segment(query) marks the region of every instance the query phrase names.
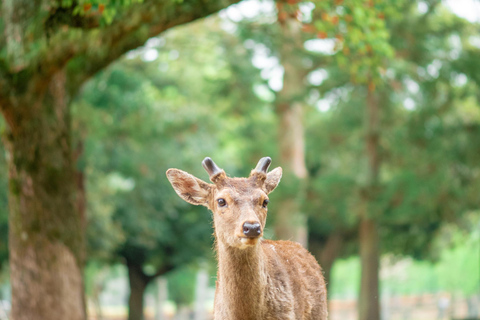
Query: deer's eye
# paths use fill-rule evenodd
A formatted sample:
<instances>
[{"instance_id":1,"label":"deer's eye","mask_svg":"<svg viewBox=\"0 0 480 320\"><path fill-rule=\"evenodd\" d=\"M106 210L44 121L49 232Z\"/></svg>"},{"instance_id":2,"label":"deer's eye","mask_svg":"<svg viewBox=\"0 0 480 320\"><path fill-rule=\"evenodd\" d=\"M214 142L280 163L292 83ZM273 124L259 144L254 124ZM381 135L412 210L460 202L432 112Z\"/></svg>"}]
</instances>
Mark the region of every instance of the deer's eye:
<instances>
[{"instance_id":1,"label":"deer's eye","mask_svg":"<svg viewBox=\"0 0 480 320\"><path fill-rule=\"evenodd\" d=\"M269 202L268 198L267 200L266 198L263 202L262 206L264 207L262 208L267 208L267 206Z\"/></svg>"},{"instance_id":2,"label":"deer's eye","mask_svg":"<svg viewBox=\"0 0 480 320\"><path fill-rule=\"evenodd\" d=\"M225 200L226 199L220 198L216 200L218 201L217 202L220 207L225 207L227 204Z\"/></svg>"}]
</instances>

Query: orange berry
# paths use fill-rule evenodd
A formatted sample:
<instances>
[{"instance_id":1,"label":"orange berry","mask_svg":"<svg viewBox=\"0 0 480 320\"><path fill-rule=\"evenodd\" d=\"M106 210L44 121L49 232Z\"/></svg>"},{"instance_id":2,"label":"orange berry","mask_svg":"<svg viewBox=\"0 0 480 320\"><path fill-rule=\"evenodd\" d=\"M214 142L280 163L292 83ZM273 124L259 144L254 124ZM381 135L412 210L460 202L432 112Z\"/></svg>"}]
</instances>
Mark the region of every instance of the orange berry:
<instances>
[{"instance_id":1,"label":"orange berry","mask_svg":"<svg viewBox=\"0 0 480 320\"><path fill-rule=\"evenodd\" d=\"M309 24L305 24L303 25L302 26L302 31L305 32L310 33L315 31L315 29L313 25Z\"/></svg>"},{"instance_id":2,"label":"orange berry","mask_svg":"<svg viewBox=\"0 0 480 320\"><path fill-rule=\"evenodd\" d=\"M317 33L317 37L321 39L323 39L327 38L328 35L327 34L325 31L320 31Z\"/></svg>"}]
</instances>

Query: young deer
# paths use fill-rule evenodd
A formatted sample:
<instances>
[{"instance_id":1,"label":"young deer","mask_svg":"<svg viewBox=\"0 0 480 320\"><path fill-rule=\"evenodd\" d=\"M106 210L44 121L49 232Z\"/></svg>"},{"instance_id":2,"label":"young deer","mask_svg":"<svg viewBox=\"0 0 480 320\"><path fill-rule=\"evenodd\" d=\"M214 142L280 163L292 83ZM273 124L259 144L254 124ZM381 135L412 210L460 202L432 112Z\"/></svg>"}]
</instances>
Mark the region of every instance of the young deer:
<instances>
[{"instance_id":1,"label":"young deer","mask_svg":"<svg viewBox=\"0 0 480 320\"><path fill-rule=\"evenodd\" d=\"M262 158L248 178L229 178L208 156L202 163L214 184L207 183L181 170L171 168L167 172L167 176L177 194L186 201L195 205L204 205L213 212L218 267L214 314L215 320L287 320L295 319L310 320L327 320L327 296L325 284L320 267L312 255L299 244L293 242L264 240L262 237L267 215L268 194L276 188L282 175L282 169L278 167L267 174L271 161L269 157Z\"/></svg>"}]
</instances>

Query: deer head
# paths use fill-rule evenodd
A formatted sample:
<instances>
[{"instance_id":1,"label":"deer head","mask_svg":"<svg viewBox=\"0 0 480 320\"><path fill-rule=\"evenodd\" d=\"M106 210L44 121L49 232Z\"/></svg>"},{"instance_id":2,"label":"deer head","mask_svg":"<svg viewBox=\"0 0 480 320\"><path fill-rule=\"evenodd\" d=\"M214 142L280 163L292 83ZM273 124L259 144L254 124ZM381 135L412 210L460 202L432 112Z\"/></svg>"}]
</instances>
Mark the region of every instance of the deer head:
<instances>
[{"instance_id":1,"label":"deer head","mask_svg":"<svg viewBox=\"0 0 480 320\"><path fill-rule=\"evenodd\" d=\"M171 169L167 170L167 176L177 194L186 201L195 205L203 205L209 208L213 213L216 240L230 247L243 248L256 245L262 236L267 216L268 194L276 188L282 176L282 169L278 167L270 172L267 172L271 162L269 157L262 157L248 178L230 178L208 157L202 161L203 166L208 173L213 184L207 183L179 169Z\"/></svg>"}]
</instances>

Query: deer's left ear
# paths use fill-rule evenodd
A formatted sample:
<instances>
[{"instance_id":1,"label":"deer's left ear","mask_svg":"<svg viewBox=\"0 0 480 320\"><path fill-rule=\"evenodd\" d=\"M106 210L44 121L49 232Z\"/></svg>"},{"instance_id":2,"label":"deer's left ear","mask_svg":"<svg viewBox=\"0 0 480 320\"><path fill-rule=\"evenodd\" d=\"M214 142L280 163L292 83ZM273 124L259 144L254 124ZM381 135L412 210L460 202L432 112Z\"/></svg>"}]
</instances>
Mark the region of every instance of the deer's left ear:
<instances>
[{"instance_id":1,"label":"deer's left ear","mask_svg":"<svg viewBox=\"0 0 480 320\"><path fill-rule=\"evenodd\" d=\"M178 169L169 169L166 173L168 179L172 185L176 193L184 200L189 203L196 205L202 205L208 207L208 201L210 193L213 187L212 185L205 182L188 173Z\"/></svg>"},{"instance_id":2,"label":"deer's left ear","mask_svg":"<svg viewBox=\"0 0 480 320\"><path fill-rule=\"evenodd\" d=\"M267 177L264 183L264 187L267 194L271 192L276 188L279 183L282 176L282 167L278 167L267 173Z\"/></svg>"}]
</instances>

